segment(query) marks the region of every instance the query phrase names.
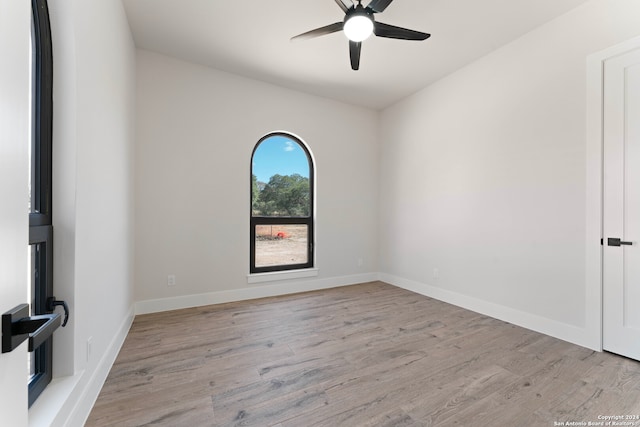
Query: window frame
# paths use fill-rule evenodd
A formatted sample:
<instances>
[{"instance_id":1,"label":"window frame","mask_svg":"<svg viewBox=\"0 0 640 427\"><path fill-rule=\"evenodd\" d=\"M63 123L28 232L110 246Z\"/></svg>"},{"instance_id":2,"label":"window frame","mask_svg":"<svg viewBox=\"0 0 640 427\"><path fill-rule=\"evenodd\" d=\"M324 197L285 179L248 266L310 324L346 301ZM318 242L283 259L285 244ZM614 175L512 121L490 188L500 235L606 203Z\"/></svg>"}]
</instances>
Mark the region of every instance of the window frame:
<instances>
[{"instance_id":1,"label":"window frame","mask_svg":"<svg viewBox=\"0 0 640 427\"><path fill-rule=\"evenodd\" d=\"M51 226L42 226L30 227L29 245L34 247L35 253L35 260L31 273L36 275L32 298L32 314L36 315L48 313L47 306L47 300L53 293L53 230ZM28 405L31 406L52 380L52 371L53 363L52 350L53 344L51 336L32 353L35 371L28 384Z\"/></svg>"},{"instance_id":2,"label":"window frame","mask_svg":"<svg viewBox=\"0 0 640 427\"><path fill-rule=\"evenodd\" d=\"M29 214L29 243L36 251L31 273L34 280L32 292L33 298L31 309L31 315L48 314L47 299L53 295L53 240L52 205L52 145L53 99L53 61L51 31L47 0L31 0L32 12L32 104L31 175L31 210ZM28 384L28 407L32 405L52 380L53 360L53 338L51 337L33 352L35 371Z\"/></svg>"},{"instance_id":3,"label":"window frame","mask_svg":"<svg viewBox=\"0 0 640 427\"><path fill-rule=\"evenodd\" d=\"M52 118L53 102L52 98L53 86L53 66L51 34L47 0L32 0L33 24L33 105L32 166L32 211L29 216L29 226L52 225L51 207L52 191Z\"/></svg>"},{"instance_id":4,"label":"window frame","mask_svg":"<svg viewBox=\"0 0 640 427\"><path fill-rule=\"evenodd\" d=\"M250 225L250 274L268 273L307 269L313 269L315 264L315 258L314 254L315 250L315 233L314 229L315 215L315 167L313 158L309 149L301 139L287 132L272 132L262 137L256 144L252 150L249 175ZM253 166L255 152L266 139L279 136L289 139L300 147L306 155L309 167L309 216L305 217L299 216L280 216L276 217L262 216L255 216L253 213ZM307 225L307 263L275 265L256 267L256 227L260 225Z\"/></svg>"}]
</instances>

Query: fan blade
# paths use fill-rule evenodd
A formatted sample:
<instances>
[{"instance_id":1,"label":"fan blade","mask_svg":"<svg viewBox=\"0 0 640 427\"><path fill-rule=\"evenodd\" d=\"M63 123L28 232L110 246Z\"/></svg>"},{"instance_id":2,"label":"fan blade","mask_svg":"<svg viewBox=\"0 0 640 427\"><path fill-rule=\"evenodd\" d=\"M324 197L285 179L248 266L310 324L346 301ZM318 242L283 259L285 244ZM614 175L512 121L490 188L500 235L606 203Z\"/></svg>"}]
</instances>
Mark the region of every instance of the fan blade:
<instances>
[{"instance_id":1,"label":"fan blade","mask_svg":"<svg viewBox=\"0 0 640 427\"><path fill-rule=\"evenodd\" d=\"M390 38L408 40L424 40L430 37L430 34L424 33L379 22L375 21L374 24L374 34L379 37L383 37Z\"/></svg>"},{"instance_id":2,"label":"fan blade","mask_svg":"<svg viewBox=\"0 0 640 427\"><path fill-rule=\"evenodd\" d=\"M303 40L313 38L320 36L330 34L342 30L344 23L342 22L337 22L327 26L321 27L298 35L291 38L292 41L297 40Z\"/></svg>"},{"instance_id":3,"label":"fan blade","mask_svg":"<svg viewBox=\"0 0 640 427\"><path fill-rule=\"evenodd\" d=\"M350 50L350 54L351 66L353 70L358 70L359 68L361 48L362 43L360 42L356 42L350 41L349 44Z\"/></svg>"},{"instance_id":4,"label":"fan blade","mask_svg":"<svg viewBox=\"0 0 640 427\"><path fill-rule=\"evenodd\" d=\"M389 5L394 0L372 0L367 7L369 9L376 13L379 13L384 11Z\"/></svg>"},{"instance_id":5,"label":"fan blade","mask_svg":"<svg viewBox=\"0 0 640 427\"><path fill-rule=\"evenodd\" d=\"M347 13L348 9L353 6L351 0L335 0L335 1L343 11L345 13Z\"/></svg>"}]
</instances>

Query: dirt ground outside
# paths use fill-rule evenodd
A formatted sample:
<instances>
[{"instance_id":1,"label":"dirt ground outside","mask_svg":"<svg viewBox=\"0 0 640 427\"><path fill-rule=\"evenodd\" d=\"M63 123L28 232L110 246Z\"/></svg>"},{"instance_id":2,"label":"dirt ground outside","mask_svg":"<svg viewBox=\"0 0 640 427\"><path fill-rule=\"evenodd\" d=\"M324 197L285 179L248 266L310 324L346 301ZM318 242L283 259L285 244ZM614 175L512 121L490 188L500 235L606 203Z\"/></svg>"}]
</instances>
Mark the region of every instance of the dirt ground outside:
<instances>
[{"instance_id":1,"label":"dirt ground outside","mask_svg":"<svg viewBox=\"0 0 640 427\"><path fill-rule=\"evenodd\" d=\"M307 262L307 225L258 225L256 228L256 267L264 267L278 265L303 264Z\"/></svg>"}]
</instances>

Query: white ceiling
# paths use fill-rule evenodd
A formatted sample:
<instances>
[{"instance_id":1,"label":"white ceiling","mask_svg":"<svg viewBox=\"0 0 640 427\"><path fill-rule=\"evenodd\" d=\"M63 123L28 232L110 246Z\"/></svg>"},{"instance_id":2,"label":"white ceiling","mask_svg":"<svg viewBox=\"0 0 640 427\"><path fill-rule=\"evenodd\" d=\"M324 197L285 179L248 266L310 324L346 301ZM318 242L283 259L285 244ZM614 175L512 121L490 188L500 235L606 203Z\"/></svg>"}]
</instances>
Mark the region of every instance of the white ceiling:
<instances>
[{"instance_id":1,"label":"white ceiling","mask_svg":"<svg viewBox=\"0 0 640 427\"><path fill-rule=\"evenodd\" d=\"M344 15L334 0L123 0L135 42L138 47L236 74L301 91L375 109L382 109L480 57L587 1L583 0L396 0L383 13L375 15L378 21L429 33L433 36L425 41L405 41L372 37L363 43L360 70L354 72L350 67L347 40L342 32L304 41L290 42L291 37L306 31L343 20Z\"/></svg>"}]
</instances>

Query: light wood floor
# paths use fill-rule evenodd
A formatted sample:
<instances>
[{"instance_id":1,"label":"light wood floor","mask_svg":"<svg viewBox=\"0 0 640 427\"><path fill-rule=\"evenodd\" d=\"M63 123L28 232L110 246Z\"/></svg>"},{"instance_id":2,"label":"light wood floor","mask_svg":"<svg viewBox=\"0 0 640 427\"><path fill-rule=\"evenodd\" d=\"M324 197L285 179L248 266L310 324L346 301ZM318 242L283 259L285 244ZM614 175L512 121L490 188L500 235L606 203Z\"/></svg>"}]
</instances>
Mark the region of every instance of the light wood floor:
<instances>
[{"instance_id":1,"label":"light wood floor","mask_svg":"<svg viewBox=\"0 0 640 427\"><path fill-rule=\"evenodd\" d=\"M599 353L378 282L336 289L168 312L137 317L89 418L86 426L266 426L289 427L330 426L553 426L563 422L597 422L599 416L640 415L640 363L607 353Z\"/></svg>"}]
</instances>

